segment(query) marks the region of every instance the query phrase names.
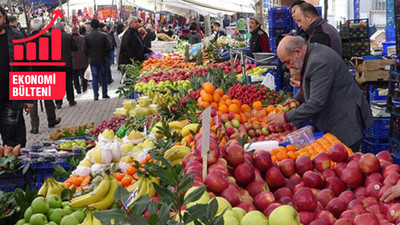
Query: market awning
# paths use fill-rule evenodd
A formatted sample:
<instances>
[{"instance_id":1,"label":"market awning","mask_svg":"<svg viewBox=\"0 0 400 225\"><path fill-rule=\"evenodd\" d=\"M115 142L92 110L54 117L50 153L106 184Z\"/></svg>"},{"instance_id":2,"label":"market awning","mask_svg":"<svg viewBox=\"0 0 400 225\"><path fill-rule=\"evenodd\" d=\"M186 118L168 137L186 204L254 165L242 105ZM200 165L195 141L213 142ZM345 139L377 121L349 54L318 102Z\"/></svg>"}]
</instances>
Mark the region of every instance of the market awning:
<instances>
[{"instance_id":1,"label":"market awning","mask_svg":"<svg viewBox=\"0 0 400 225\"><path fill-rule=\"evenodd\" d=\"M190 3L180 0L165 0L163 1L165 8L162 9L169 11L170 10L175 13L184 16L188 16L186 15L182 15L183 10L184 11L194 11L202 15L210 15L215 16L219 14L226 14L230 15L235 13L224 10L219 10L205 7Z\"/></svg>"}]
</instances>

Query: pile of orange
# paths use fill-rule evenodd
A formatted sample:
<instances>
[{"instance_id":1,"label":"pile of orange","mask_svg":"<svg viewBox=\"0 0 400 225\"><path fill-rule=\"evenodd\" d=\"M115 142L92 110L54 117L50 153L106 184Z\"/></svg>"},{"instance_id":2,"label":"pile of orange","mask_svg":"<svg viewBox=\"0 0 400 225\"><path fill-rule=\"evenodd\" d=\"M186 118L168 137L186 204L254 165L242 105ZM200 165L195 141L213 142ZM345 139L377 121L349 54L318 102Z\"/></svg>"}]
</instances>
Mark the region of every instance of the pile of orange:
<instances>
[{"instance_id":1,"label":"pile of orange","mask_svg":"<svg viewBox=\"0 0 400 225\"><path fill-rule=\"evenodd\" d=\"M90 182L90 176L80 176L76 174L75 174L73 175L72 175L65 181L64 182L69 189L71 189L74 187L76 188L76 192L80 192L81 191L83 187L87 186Z\"/></svg>"},{"instance_id":2,"label":"pile of orange","mask_svg":"<svg viewBox=\"0 0 400 225\"><path fill-rule=\"evenodd\" d=\"M125 173L117 172L116 171L113 175L118 181L121 186L127 187L135 183L139 178L139 177L136 173L136 168L135 170L129 169L130 168L129 166Z\"/></svg>"},{"instance_id":3,"label":"pile of orange","mask_svg":"<svg viewBox=\"0 0 400 225\"><path fill-rule=\"evenodd\" d=\"M143 62L143 67L141 70L141 72L145 71L150 72L154 72L159 69L163 70L166 69L171 69L175 68L182 69L190 69L195 67L197 63L189 62L184 62L183 58L171 56L165 56L161 59L153 59L151 58Z\"/></svg>"}]
</instances>

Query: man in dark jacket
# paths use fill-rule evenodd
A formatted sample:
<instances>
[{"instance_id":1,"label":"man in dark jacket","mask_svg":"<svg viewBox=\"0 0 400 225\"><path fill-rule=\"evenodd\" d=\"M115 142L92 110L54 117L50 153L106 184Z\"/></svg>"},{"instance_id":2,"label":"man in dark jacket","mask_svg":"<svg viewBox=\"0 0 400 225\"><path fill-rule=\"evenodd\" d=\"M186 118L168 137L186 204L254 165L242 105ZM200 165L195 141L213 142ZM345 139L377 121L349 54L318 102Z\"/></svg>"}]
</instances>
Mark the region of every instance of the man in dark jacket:
<instances>
[{"instance_id":1,"label":"man in dark jacket","mask_svg":"<svg viewBox=\"0 0 400 225\"><path fill-rule=\"evenodd\" d=\"M107 60L106 67L107 83L110 84L113 82L111 70L111 57L112 57L111 53L113 53L116 46L116 42L113 35L109 33L109 30L106 24L102 23L100 23L99 26L99 31L107 36L110 43L111 49L111 50L108 55Z\"/></svg>"},{"instance_id":2,"label":"man in dark jacket","mask_svg":"<svg viewBox=\"0 0 400 225\"><path fill-rule=\"evenodd\" d=\"M199 43L201 43L201 39L202 39L200 34L197 31L195 26L193 25L190 26L190 31L191 33L189 35L189 42L191 45Z\"/></svg>"},{"instance_id":3,"label":"man in dark jacket","mask_svg":"<svg viewBox=\"0 0 400 225\"><path fill-rule=\"evenodd\" d=\"M341 39L337 31L333 26L329 24L318 15L318 11L312 4L305 2L300 2L298 6L294 12L293 17L296 23L301 29L305 31L306 40L310 43L319 43L327 46L331 48L341 56L342 56L342 48Z\"/></svg>"},{"instance_id":4,"label":"man in dark jacket","mask_svg":"<svg viewBox=\"0 0 400 225\"><path fill-rule=\"evenodd\" d=\"M99 97L98 90L98 83L100 78L102 85L102 98L111 98L107 94L107 87L106 66L108 58L108 55L111 50L111 46L108 37L104 34L98 31L99 23L98 19L93 19L91 22L92 31L87 35L86 35L84 40L83 47L84 53L88 56L89 62L91 68L92 76L92 83L94 94L94 100L97 101Z\"/></svg>"},{"instance_id":5,"label":"man in dark jacket","mask_svg":"<svg viewBox=\"0 0 400 225\"><path fill-rule=\"evenodd\" d=\"M151 52L151 50L150 50L144 46L143 41L140 37L138 32L137 30L139 27L139 23L137 17L136 17L131 16L128 20L129 27L128 28L122 38L119 60L119 61L118 65L131 64L131 59L142 62L145 58L145 54Z\"/></svg>"},{"instance_id":6,"label":"man in dark jacket","mask_svg":"<svg viewBox=\"0 0 400 225\"><path fill-rule=\"evenodd\" d=\"M215 34L214 40L216 40L220 37L223 36L227 36L227 33L224 28L221 27L221 23L219 21L215 21L213 24L213 28L216 33Z\"/></svg>"},{"instance_id":7,"label":"man in dark jacket","mask_svg":"<svg viewBox=\"0 0 400 225\"><path fill-rule=\"evenodd\" d=\"M78 94L81 94L82 92L86 92L87 88L88 82L84 77L84 74L88 66L88 59L86 55L84 54L83 49L84 36L80 35L78 32L78 27L74 27L72 30L72 36L76 43L78 47L78 51L74 52L72 52L73 68L73 72L74 84L76 90Z\"/></svg>"},{"instance_id":8,"label":"man in dark jacket","mask_svg":"<svg viewBox=\"0 0 400 225\"><path fill-rule=\"evenodd\" d=\"M262 18L256 17L252 17L250 18L249 27L251 35L250 40L250 57L254 57L253 53L260 52L271 52L269 43L269 39L267 34L261 27L262 22Z\"/></svg>"},{"instance_id":9,"label":"man in dark jacket","mask_svg":"<svg viewBox=\"0 0 400 225\"><path fill-rule=\"evenodd\" d=\"M73 84L73 75L72 71L73 69L72 60L72 56L71 52L74 52L78 50L78 48L75 41L70 34L66 33L64 29L64 23L60 22L59 22L55 25L55 29L61 29L61 61L66 63L64 67L60 67L59 66L58 71L62 71L66 73L66 93L67 99L69 103L69 106L74 106L78 103L75 100ZM62 105L62 100L56 100L57 108L60 109Z\"/></svg>"},{"instance_id":10,"label":"man in dark jacket","mask_svg":"<svg viewBox=\"0 0 400 225\"><path fill-rule=\"evenodd\" d=\"M294 110L290 111L286 113L273 115L268 117L268 123L271 125L281 125L286 122L292 122L296 127L310 120L323 132L333 134L354 151L358 151L363 137L363 133L365 128L372 124L373 119L370 107L366 99L348 71L348 68L340 56L327 46L316 43L307 43L303 38L299 37L288 36L283 38L278 47L277 52L280 59L289 69L294 69L300 71L301 89L294 98L302 104Z\"/></svg>"},{"instance_id":11,"label":"man in dark jacket","mask_svg":"<svg viewBox=\"0 0 400 225\"><path fill-rule=\"evenodd\" d=\"M20 39L24 38L20 33L11 28L6 25L7 16L5 10L0 5L0 83L0 132L3 143L2 145L15 146L19 144L24 147L26 143L26 129L23 114L24 109L26 113L30 113L34 105L32 101L27 101L9 100L9 72L14 71L27 71L26 67L19 67L9 66L9 63L14 61L14 44L11 42L16 39Z\"/></svg>"}]
</instances>

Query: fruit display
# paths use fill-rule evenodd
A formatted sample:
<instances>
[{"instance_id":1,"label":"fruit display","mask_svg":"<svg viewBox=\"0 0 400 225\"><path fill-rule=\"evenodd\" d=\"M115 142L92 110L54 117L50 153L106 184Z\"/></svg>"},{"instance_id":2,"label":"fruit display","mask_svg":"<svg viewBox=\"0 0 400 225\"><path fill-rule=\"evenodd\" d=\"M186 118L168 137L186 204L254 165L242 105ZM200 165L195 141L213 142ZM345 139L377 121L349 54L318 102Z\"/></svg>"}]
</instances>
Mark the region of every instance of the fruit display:
<instances>
[{"instance_id":1,"label":"fruit display","mask_svg":"<svg viewBox=\"0 0 400 225\"><path fill-rule=\"evenodd\" d=\"M260 75L268 71L268 68L254 67L256 68L254 68L250 70L246 71L246 74L249 76L253 76Z\"/></svg>"},{"instance_id":2,"label":"fruit display","mask_svg":"<svg viewBox=\"0 0 400 225\"><path fill-rule=\"evenodd\" d=\"M54 141L58 140L64 137L66 132L67 133L71 134L68 137L84 136L87 131L89 135L93 135L94 129L94 122L90 122L92 123L87 123L77 126L68 127L64 127L60 129L57 129L56 132L50 134L48 139Z\"/></svg>"},{"instance_id":3,"label":"fruit display","mask_svg":"<svg viewBox=\"0 0 400 225\"><path fill-rule=\"evenodd\" d=\"M286 97L276 91L270 90L266 87L262 85L258 84L245 85L235 84L234 86L230 88L228 92L226 94L232 98L232 99L236 99L240 100L243 104L251 104L256 101L261 101L263 105L272 104L278 104L284 101Z\"/></svg>"},{"instance_id":4,"label":"fruit display","mask_svg":"<svg viewBox=\"0 0 400 225\"><path fill-rule=\"evenodd\" d=\"M63 190L68 188L63 182L59 182L54 179L55 178L49 177L45 179L45 181L40 189L39 188L38 195L40 195L47 198L49 196L54 194L60 197Z\"/></svg>"},{"instance_id":5,"label":"fruit display","mask_svg":"<svg viewBox=\"0 0 400 225\"><path fill-rule=\"evenodd\" d=\"M2 160L2 166L0 166L0 171L9 169L9 168L11 164L15 164L17 158L20 156L21 152L21 145L18 145L14 147L9 146L5 145L6 146L0 145L0 160Z\"/></svg>"},{"instance_id":6,"label":"fruit display","mask_svg":"<svg viewBox=\"0 0 400 225\"><path fill-rule=\"evenodd\" d=\"M76 140L67 141L60 144L58 145L59 149L64 150L70 150L74 147L78 147L76 146L82 147L86 149L86 148L90 148L94 146L94 143L83 140L76 139Z\"/></svg>"},{"instance_id":7,"label":"fruit display","mask_svg":"<svg viewBox=\"0 0 400 225\"><path fill-rule=\"evenodd\" d=\"M186 90L188 90L190 86L190 81L186 80L179 80L175 82L174 82L170 80L165 82L163 81L157 83L153 80L150 80L148 83L144 82L137 83L135 86L135 92L141 93L145 93L147 95L148 91L155 91L164 93L168 90L173 91L177 91L181 88L183 88Z\"/></svg>"},{"instance_id":8,"label":"fruit display","mask_svg":"<svg viewBox=\"0 0 400 225\"><path fill-rule=\"evenodd\" d=\"M125 115L121 115L120 117L113 117L109 120L104 120L95 128L94 133L94 137L96 137L97 138L100 133L107 129L111 129L115 132L119 129L122 124L123 124L126 117Z\"/></svg>"},{"instance_id":9,"label":"fruit display","mask_svg":"<svg viewBox=\"0 0 400 225\"><path fill-rule=\"evenodd\" d=\"M69 189L73 189L74 187L76 188L76 192L81 192L82 188L87 186L90 182L90 176L80 176L76 174L72 174L68 179L63 182L66 186Z\"/></svg>"}]
</instances>

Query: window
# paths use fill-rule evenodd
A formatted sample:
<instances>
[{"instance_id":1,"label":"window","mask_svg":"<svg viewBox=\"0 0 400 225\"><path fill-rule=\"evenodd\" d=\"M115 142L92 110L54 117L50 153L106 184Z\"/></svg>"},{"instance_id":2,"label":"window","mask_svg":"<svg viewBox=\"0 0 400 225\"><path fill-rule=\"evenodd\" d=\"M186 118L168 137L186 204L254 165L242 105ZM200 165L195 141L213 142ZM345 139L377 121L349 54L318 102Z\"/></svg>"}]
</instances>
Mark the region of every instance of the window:
<instances>
[{"instance_id":1,"label":"window","mask_svg":"<svg viewBox=\"0 0 400 225\"><path fill-rule=\"evenodd\" d=\"M386 9L386 0L372 0L372 11L385 11Z\"/></svg>"}]
</instances>

